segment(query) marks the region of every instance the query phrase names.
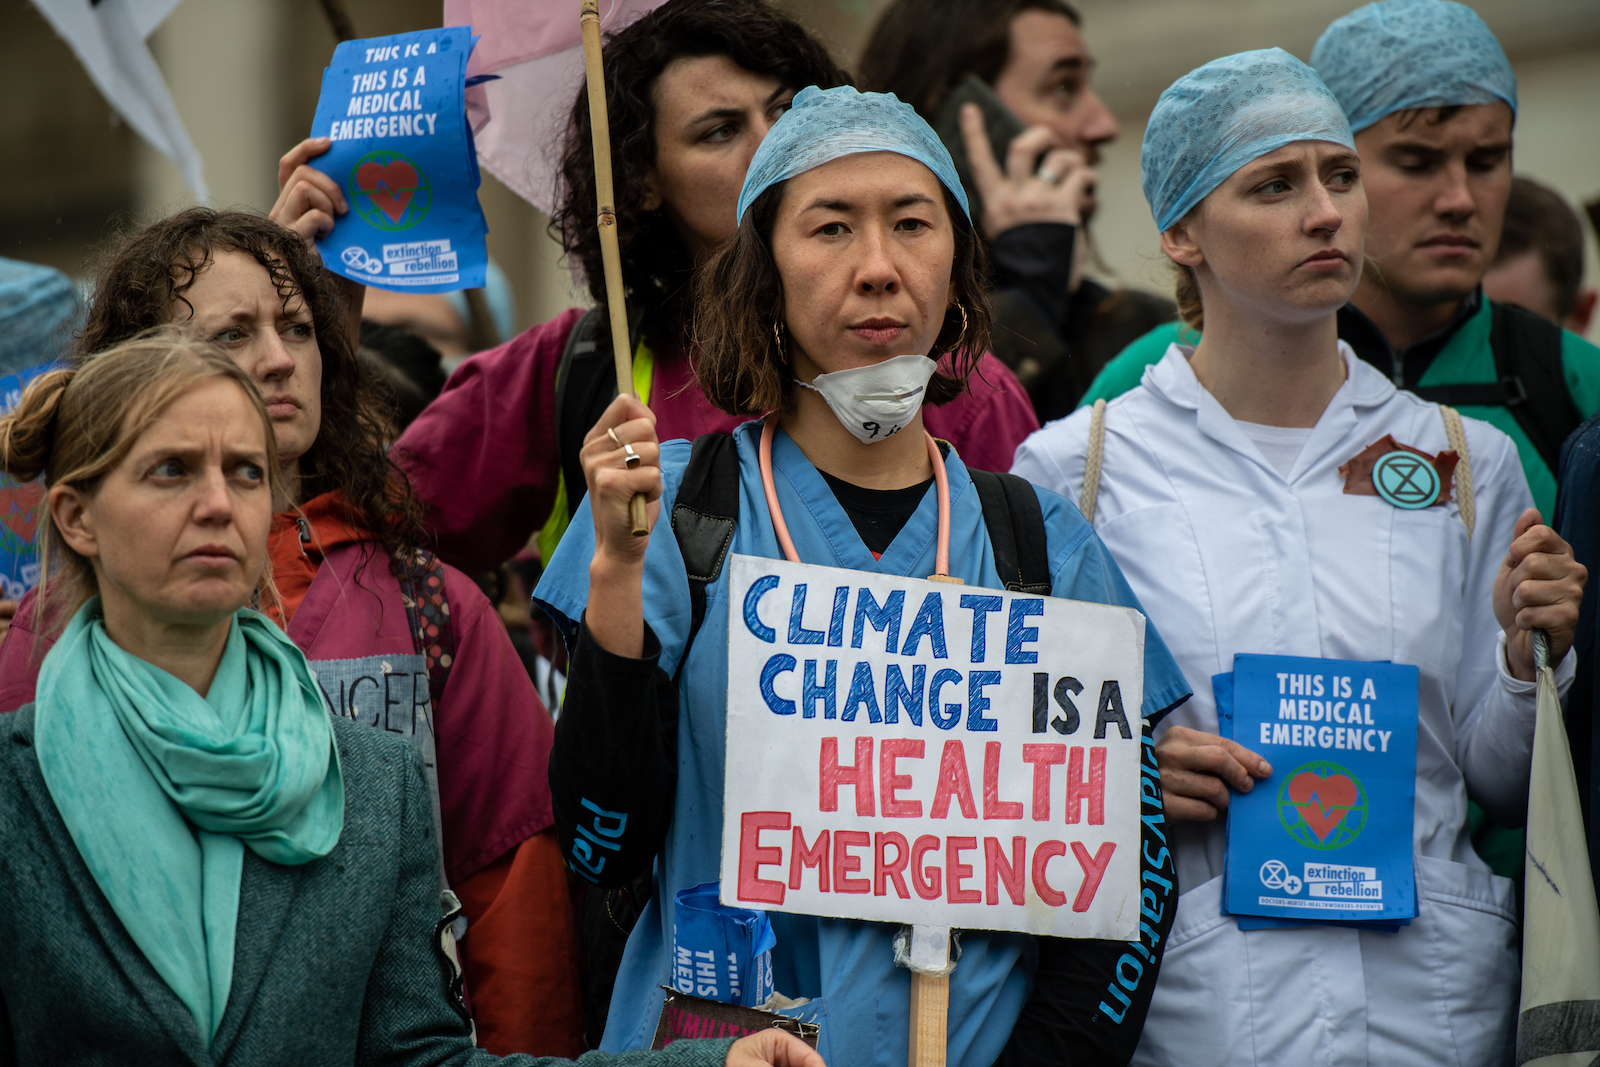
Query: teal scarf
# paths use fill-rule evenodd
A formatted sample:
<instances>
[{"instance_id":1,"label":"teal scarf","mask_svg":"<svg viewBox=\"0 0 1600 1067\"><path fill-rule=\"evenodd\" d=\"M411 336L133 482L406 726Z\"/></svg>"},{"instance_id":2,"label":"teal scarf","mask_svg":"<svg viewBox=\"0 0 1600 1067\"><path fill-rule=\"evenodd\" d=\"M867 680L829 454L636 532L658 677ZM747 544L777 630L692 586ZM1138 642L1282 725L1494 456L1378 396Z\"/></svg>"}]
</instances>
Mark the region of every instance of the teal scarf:
<instances>
[{"instance_id":1,"label":"teal scarf","mask_svg":"<svg viewBox=\"0 0 1600 1067\"><path fill-rule=\"evenodd\" d=\"M202 1041L209 1046L223 1015L231 984L244 846L273 863L296 866L324 856L336 845L343 826L344 794L332 729L315 679L298 647L264 617L245 609L235 615L218 670L206 697L159 668L120 649L106 634L97 597L79 611L41 666L36 698L36 751L45 784L83 860L132 940L193 1016Z\"/></svg>"}]
</instances>

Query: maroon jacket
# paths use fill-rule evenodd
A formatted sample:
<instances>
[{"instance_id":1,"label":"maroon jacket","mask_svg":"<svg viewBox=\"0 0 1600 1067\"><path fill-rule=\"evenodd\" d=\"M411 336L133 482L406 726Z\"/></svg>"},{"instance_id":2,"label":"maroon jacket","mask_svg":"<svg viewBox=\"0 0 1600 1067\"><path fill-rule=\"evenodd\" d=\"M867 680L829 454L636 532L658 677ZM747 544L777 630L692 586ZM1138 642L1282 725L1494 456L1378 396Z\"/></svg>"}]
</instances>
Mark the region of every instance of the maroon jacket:
<instances>
[{"instance_id":1,"label":"maroon jacket","mask_svg":"<svg viewBox=\"0 0 1600 1067\"><path fill-rule=\"evenodd\" d=\"M469 358L454 372L441 395L412 423L395 445L395 458L410 476L417 495L425 504L441 558L466 570L490 569L519 552L553 509L560 469L555 422L556 375L567 339L583 312L574 308L498 347ZM924 408L924 425L934 436L950 441L968 467L1008 472L1018 445L1039 426L1029 397L1009 368L986 352L971 380L970 392L942 406ZM705 433L730 431L748 418L731 416L711 406L694 380L687 353L673 350L656 352L651 406L657 417L657 438L692 440Z\"/></svg>"},{"instance_id":2,"label":"maroon jacket","mask_svg":"<svg viewBox=\"0 0 1600 1067\"><path fill-rule=\"evenodd\" d=\"M444 583L455 631L456 655L434 721L444 866L450 884L459 883L553 824L547 770L554 725L543 707L493 605L469 578L447 565ZM395 686L385 695L369 679L406 669L400 657L416 658L400 586L382 556L360 563L371 545L355 544L331 550L294 614L286 632L308 658L336 709L365 721L376 714L376 727L403 733L412 692L426 692L426 679ZM33 701L40 660L52 641L33 631L34 592L27 594L0 648L0 711L10 712ZM348 690L321 676L330 664L350 664Z\"/></svg>"}]
</instances>

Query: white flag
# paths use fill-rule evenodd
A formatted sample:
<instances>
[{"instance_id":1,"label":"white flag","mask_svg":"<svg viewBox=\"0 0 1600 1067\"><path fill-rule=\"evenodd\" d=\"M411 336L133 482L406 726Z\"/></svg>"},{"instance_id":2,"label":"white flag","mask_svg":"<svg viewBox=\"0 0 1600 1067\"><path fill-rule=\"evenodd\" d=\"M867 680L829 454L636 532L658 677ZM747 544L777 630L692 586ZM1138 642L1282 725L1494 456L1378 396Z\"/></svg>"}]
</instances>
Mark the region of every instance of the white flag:
<instances>
[{"instance_id":1,"label":"white flag","mask_svg":"<svg viewBox=\"0 0 1600 1067\"><path fill-rule=\"evenodd\" d=\"M201 159L185 129L162 74L145 42L180 0L32 0L38 9L70 46L103 96L146 141L173 161L198 202L209 200Z\"/></svg>"},{"instance_id":2,"label":"white flag","mask_svg":"<svg viewBox=\"0 0 1600 1067\"><path fill-rule=\"evenodd\" d=\"M1600 920L1586 847L1579 797L1553 674L1547 662L1543 634L1536 632L1538 700L1527 828L1523 981L1515 1063L1552 1067L1579 1067L1593 1063L1600 1048Z\"/></svg>"},{"instance_id":3,"label":"white flag","mask_svg":"<svg viewBox=\"0 0 1600 1067\"><path fill-rule=\"evenodd\" d=\"M443 26L470 25L482 37L467 66L468 78L493 73L499 78L468 89L467 100L481 166L545 214L556 211L562 145L574 103L585 84L579 5L575 0L443 0ZM656 7L663 0L609 0L601 5L602 31L611 32L622 29Z\"/></svg>"}]
</instances>

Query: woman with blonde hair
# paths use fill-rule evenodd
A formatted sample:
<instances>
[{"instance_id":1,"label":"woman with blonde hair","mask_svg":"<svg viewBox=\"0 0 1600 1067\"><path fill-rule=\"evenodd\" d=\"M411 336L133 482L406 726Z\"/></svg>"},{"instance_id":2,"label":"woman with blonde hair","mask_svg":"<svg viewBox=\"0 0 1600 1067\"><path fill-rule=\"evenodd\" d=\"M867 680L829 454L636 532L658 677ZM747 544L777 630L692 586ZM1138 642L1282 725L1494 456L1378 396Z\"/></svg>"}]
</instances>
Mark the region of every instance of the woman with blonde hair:
<instances>
[{"instance_id":1,"label":"woman with blonde hair","mask_svg":"<svg viewBox=\"0 0 1600 1067\"><path fill-rule=\"evenodd\" d=\"M331 713L408 736L422 754L435 813L440 876L461 899L470 934L461 941L469 1000L485 1046L494 1051L576 1055L583 1050L572 910L552 822L546 775L553 726L493 606L470 578L425 551L427 539L409 483L387 456L394 415L387 387L360 360L337 282L298 233L258 214L195 207L151 223L123 237L101 268L75 359L92 363L101 351L165 323L195 330L243 369L267 404L279 458L268 552L278 598L262 606L308 656ZM35 672L59 622L27 599L0 650L0 710L10 711L32 699Z\"/></svg>"},{"instance_id":2,"label":"woman with blonde hair","mask_svg":"<svg viewBox=\"0 0 1600 1067\"><path fill-rule=\"evenodd\" d=\"M203 341L161 334L104 352L83 369L46 373L0 423L0 471L48 483L43 549L50 569L46 592L70 619L41 667L36 701L2 720L10 743L0 748L0 898L8 902L0 917L0 1063L137 1062L489 1064L501 1061L474 1048L438 881L431 808L419 755L407 741L327 714L315 675L294 643L253 606L273 600L266 564L278 459L268 410L245 373ZM786 1034L744 1042L686 1042L623 1061L821 1065L815 1054ZM563 1063L517 1055L512 1064Z\"/></svg>"}]
</instances>

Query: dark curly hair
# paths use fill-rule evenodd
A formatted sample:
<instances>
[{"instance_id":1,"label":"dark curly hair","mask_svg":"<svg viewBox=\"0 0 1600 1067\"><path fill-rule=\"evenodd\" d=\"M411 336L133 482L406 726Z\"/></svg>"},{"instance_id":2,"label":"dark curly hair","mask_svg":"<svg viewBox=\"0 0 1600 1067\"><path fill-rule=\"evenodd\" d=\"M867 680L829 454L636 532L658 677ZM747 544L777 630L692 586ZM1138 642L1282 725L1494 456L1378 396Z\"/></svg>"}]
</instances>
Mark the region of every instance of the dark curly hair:
<instances>
[{"instance_id":1,"label":"dark curly hair","mask_svg":"<svg viewBox=\"0 0 1600 1067\"><path fill-rule=\"evenodd\" d=\"M780 349L776 327L784 318L784 285L772 250L771 239L787 181L766 188L749 206L735 237L702 267L696 279L694 339L700 353L693 369L707 399L727 414L757 416L789 406L794 388L787 352ZM990 342L992 319L987 293L988 259L978 232L947 188L943 199L954 230L952 273L959 305L948 309L931 351L941 364L927 386L926 401L930 406L946 403L960 395Z\"/></svg>"},{"instance_id":2,"label":"dark curly hair","mask_svg":"<svg viewBox=\"0 0 1600 1067\"><path fill-rule=\"evenodd\" d=\"M180 324L194 313L184 294L219 252L237 251L255 259L269 274L285 305L300 297L309 311L322 361L321 423L317 438L300 461L302 495L308 498L332 491L341 491L348 523L370 531L391 555L391 571L398 577L424 541L419 508L405 474L388 459L386 444L395 434L396 403L391 389L358 359L342 305L320 260L299 235L258 214L194 206L125 235L106 255L97 275L85 326L76 339L73 361L80 364L102 351L176 318Z\"/></svg>"},{"instance_id":3,"label":"dark curly hair","mask_svg":"<svg viewBox=\"0 0 1600 1067\"><path fill-rule=\"evenodd\" d=\"M762 0L670 0L620 31L608 36L603 55L618 227L624 282L630 309L643 314L643 327L652 344L680 340L686 330L694 260L663 210L644 212L645 176L656 160L654 85L667 65L679 58L724 55L748 71L771 76L795 90L814 84L825 88L850 83L850 75L833 61L826 47L798 23ZM551 233L582 268L594 299L603 309L606 297L596 213L592 136L586 88L579 87L562 151L560 201L550 223ZM602 342L609 348L609 333L601 331Z\"/></svg>"}]
</instances>

